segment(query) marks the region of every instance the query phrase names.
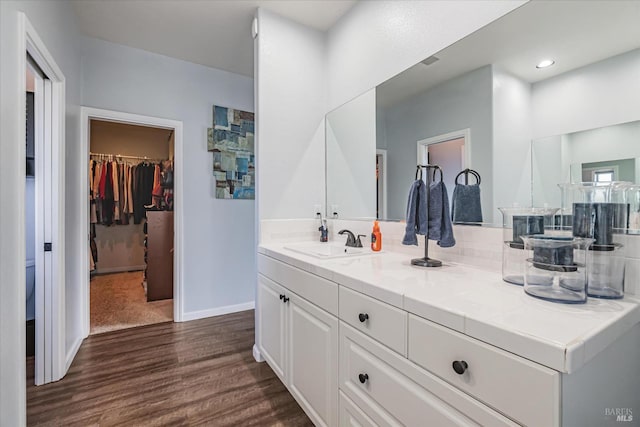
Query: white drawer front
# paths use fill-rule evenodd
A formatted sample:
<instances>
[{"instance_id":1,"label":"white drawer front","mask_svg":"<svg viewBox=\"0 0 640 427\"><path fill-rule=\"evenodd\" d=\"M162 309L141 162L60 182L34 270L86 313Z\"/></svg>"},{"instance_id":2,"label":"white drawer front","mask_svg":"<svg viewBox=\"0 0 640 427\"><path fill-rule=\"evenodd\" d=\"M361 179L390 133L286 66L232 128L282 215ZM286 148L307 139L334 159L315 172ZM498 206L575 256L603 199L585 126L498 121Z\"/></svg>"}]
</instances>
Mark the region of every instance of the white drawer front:
<instances>
[{"instance_id":1,"label":"white drawer front","mask_svg":"<svg viewBox=\"0 0 640 427\"><path fill-rule=\"evenodd\" d=\"M413 315L409 315L409 332L408 347L409 359L524 425L535 426L555 426L559 424L560 416L560 374L547 368ZM455 367L461 374L454 369L454 362L458 362Z\"/></svg>"},{"instance_id":2,"label":"white drawer front","mask_svg":"<svg viewBox=\"0 0 640 427\"><path fill-rule=\"evenodd\" d=\"M406 338L407 334L407 313L390 305L344 287L339 288L339 318L357 329L381 342L402 355L407 356Z\"/></svg>"},{"instance_id":3,"label":"white drawer front","mask_svg":"<svg viewBox=\"0 0 640 427\"><path fill-rule=\"evenodd\" d=\"M258 272L299 295L316 305L332 314L337 316L338 312L338 284L302 270L269 257L262 254L258 254Z\"/></svg>"},{"instance_id":4,"label":"white drawer front","mask_svg":"<svg viewBox=\"0 0 640 427\"><path fill-rule=\"evenodd\" d=\"M374 421L360 408L347 397L344 393L340 392L339 395L339 427L377 427Z\"/></svg>"},{"instance_id":5,"label":"white drawer front","mask_svg":"<svg viewBox=\"0 0 640 427\"><path fill-rule=\"evenodd\" d=\"M340 322L340 347L339 382L341 390L378 425L389 426L475 426L480 425L495 426L514 425L512 422L464 393L456 389L352 328Z\"/></svg>"}]
</instances>

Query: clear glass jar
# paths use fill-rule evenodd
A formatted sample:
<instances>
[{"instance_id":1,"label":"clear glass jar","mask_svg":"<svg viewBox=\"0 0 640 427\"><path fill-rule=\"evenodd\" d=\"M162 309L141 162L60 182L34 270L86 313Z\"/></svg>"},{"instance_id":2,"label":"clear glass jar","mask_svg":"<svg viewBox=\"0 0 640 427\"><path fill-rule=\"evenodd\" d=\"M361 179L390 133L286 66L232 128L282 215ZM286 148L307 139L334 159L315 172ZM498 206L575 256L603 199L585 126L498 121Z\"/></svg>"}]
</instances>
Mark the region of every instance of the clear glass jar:
<instances>
[{"instance_id":1,"label":"clear glass jar","mask_svg":"<svg viewBox=\"0 0 640 427\"><path fill-rule=\"evenodd\" d=\"M628 209L627 196L630 183L617 181L615 182L587 182L558 184L561 190L561 206L559 214L560 230L572 230L575 237L594 237L597 244L607 244L611 242L613 232L621 232L628 228Z\"/></svg>"},{"instance_id":2,"label":"clear glass jar","mask_svg":"<svg viewBox=\"0 0 640 427\"><path fill-rule=\"evenodd\" d=\"M531 256L531 252L526 250L521 236L525 236L541 234L545 233L545 230L553 227L553 217L559 208L513 207L506 208L498 208L503 216L503 241L502 274L504 282L522 286L524 283L524 276L526 260Z\"/></svg>"},{"instance_id":3,"label":"clear glass jar","mask_svg":"<svg viewBox=\"0 0 640 427\"><path fill-rule=\"evenodd\" d=\"M592 297L608 299L619 299L624 297L625 264L624 249L623 245L616 243L609 245L593 245L588 252L588 285L587 292L588 296Z\"/></svg>"},{"instance_id":4,"label":"clear glass jar","mask_svg":"<svg viewBox=\"0 0 640 427\"><path fill-rule=\"evenodd\" d=\"M549 301L570 304L586 303L587 297L588 270L587 257L588 249L595 239L555 235L538 235L523 238L526 250L532 251L533 256L527 259L524 280L524 290L528 295Z\"/></svg>"},{"instance_id":5,"label":"clear glass jar","mask_svg":"<svg viewBox=\"0 0 640 427\"><path fill-rule=\"evenodd\" d=\"M640 234L640 185L636 184L631 184L626 187L626 203L628 203L629 207L628 229L627 234L638 235Z\"/></svg>"},{"instance_id":6,"label":"clear glass jar","mask_svg":"<svg viewBox=\"0 0 640 427\"><path fill-rule=\"evenodd\" d=\"M619 238L630 231L631 205L633 198L633 190L636 186L627 182L613 182L607 183L587 182L572 184L559 184L562 191L562 219L566 218L571 212L571 226L565 223L562 229L571 229L573 237L588 238L593 238L595 242L591 245L587 261L589 265L588 290L588 295L593 297L615 299L623 298L624 294L625 261L623 240Z\"/></svg>"}]
</instances>

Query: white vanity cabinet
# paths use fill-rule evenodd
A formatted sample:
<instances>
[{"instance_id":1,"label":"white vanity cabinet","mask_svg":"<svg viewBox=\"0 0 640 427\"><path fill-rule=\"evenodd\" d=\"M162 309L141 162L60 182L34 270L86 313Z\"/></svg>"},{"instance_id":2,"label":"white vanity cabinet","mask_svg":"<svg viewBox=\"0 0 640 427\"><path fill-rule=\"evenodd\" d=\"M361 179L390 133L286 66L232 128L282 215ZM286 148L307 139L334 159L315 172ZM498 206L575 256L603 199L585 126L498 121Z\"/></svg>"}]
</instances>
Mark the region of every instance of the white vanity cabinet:
<instances>
[{"instance_id":1,"label":"white vanity cabinet","mask_svg":"<svg viewBox=\"0 0 640 427\"><path fill-rule=\"evenodd\" d=\"M280 270L286 277L282 281L292 286L285 287L260 273L258 277L258 324L260 340L257 346L265 359L308 415L317 426L334 426L338 424L338 395L337 372L338 348L338 321L335 316L295 293L290 288L297 287L288 280L296 277L297 271L292 275L286 274L289 267L272 260L263 260L262 264L267 264ZM335 288L337 306L337 285L325 281L328 289Z\"/></svg>"},{"instance_id":2,"label":"white vanity cabinet","mask_svg":"<svg viewBox=\"0 0 640 427\"><path fill-rule=\"evenodd\" d=\"M592 312L561 311L561 306L529 305L530 315L549 314L551 307L558 319L587 321L590 315L604 319L616 310L626 309L626 316L607 326L616 339L601 333L604 323L592 332L573 332L567 328L561 332L571 336L570 344L551 346L565 355L564 364L526 356L549 348L533 341L525 346L520 345L529 337L523 335L495 344L436 323L397 302L392 304L366 294L366 285L361 287L348 277L341 279L338 262L335 275L326 263L305 265L294 259L289 264L287 256L276 259L261 253L258 257L258 349L316 426L531 426L558 427L616 425L615 408L637 408L640 388L637 363L640 358L640 307L618 302L596 302ZM506 327L490 331L513 336L514 331ZM550 332L536 339L550 340ZM577 353L572 348L584 348Z\"/></svg>"}]
</instances>

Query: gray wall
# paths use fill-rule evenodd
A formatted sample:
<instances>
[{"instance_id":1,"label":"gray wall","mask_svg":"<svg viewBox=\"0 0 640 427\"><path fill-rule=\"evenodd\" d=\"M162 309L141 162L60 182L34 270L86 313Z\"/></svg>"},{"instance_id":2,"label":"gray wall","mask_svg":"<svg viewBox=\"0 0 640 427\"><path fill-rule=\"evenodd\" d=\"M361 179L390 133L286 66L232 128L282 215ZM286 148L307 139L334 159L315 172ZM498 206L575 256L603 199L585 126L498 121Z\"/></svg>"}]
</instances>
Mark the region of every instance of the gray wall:
<instances>
[{"instance_id":1,"label":"gray wall","mask_svg":"<svg viewBox=\"0 0 640 427\"><path fill-rule=\"evenodd\" d=\"M185 314L203 312L216 308L254 301L255 269L254 202L247 200L227 200L215 199L215 186L212 174L212 154L207 152L206 129L212 125L212 104L253 111L253 80L246 77L95 39L83 38L83 103L89 106L183 121L184 171L183 219L184 225L184 280L183 284Z\"/></svg>"},{"instance_id":2,"label":"gray wall","mask_svg":"<svg viewBox=\"0 0 640 427\"><path fill-rule=\"evenodd\" d=\"M589 163L582 163L582 181L592 181L591 172L587 169L605 169L608 167L618 167L618 174L615 178L616 181L621 181L634 182L636 173L636 160L632 158L630 159L622 159L615 161L608 161Z\"/></svg>"},{"instance_id":3,"label":"gray wall","mask_svg":"<svg viewBox=\"0 0 640 427\"><path fill-rule=\"evenodd\" d=\"M482 177L481 191L484 218L486 218L492 202L492 75L490 65L451 80L385 110L386 146L388 150L388 219L404 219L409 187L414 179L417 160L417 141L459 130L469 128L471 136L471 165L467 165L480 173ZM385 144L378 143L379 148ZM454 190L448 188L449 193Z\"/></svg>"}]
</instances>

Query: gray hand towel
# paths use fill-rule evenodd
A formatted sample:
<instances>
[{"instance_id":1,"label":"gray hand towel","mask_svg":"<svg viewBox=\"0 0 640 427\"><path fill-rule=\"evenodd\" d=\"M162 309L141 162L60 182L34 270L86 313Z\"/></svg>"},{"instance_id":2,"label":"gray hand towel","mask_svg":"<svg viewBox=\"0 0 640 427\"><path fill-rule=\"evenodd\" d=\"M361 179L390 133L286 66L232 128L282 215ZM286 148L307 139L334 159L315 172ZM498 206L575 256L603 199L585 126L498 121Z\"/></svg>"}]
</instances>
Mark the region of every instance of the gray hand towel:
<instances>
[{"instance_id":1,"label":"gray hand towel","mask_svg":"<svg viewBox=\"0 0 640 427\"><path fill-rule=\"evenodd\" d=\"M437 241L439 246L444 247L451 247L455 245L455 240L449 213L448 193L444 182L441 181L430 184L429 205L429 239Z\"/></svg>"},{"instance_id":2,"label":"gray hand towel","mask_svg":"<svg viewBox=\"0 0 640 427\"><path fill-rule=\"evenodd\" d=\"M402 241L403 245L418 245L417 234L425 235L428 229L427 218L427 208L426 185L421 179L415 181L412 185L409 194L407 206L406 223L405 235Z\"/></svg>"},{"instance_id":3,"label":"gray hand towel","mask_svg":"<svg viewBox=\"0 0 640 427\"><path fill-rule=\"evenodd\" d=\"M456 184L453 194L452 201L452 219L454 223L468 223L483 222L480 195L480 188L478 184L468 185Z\"/></svg>"}]
</instances>

